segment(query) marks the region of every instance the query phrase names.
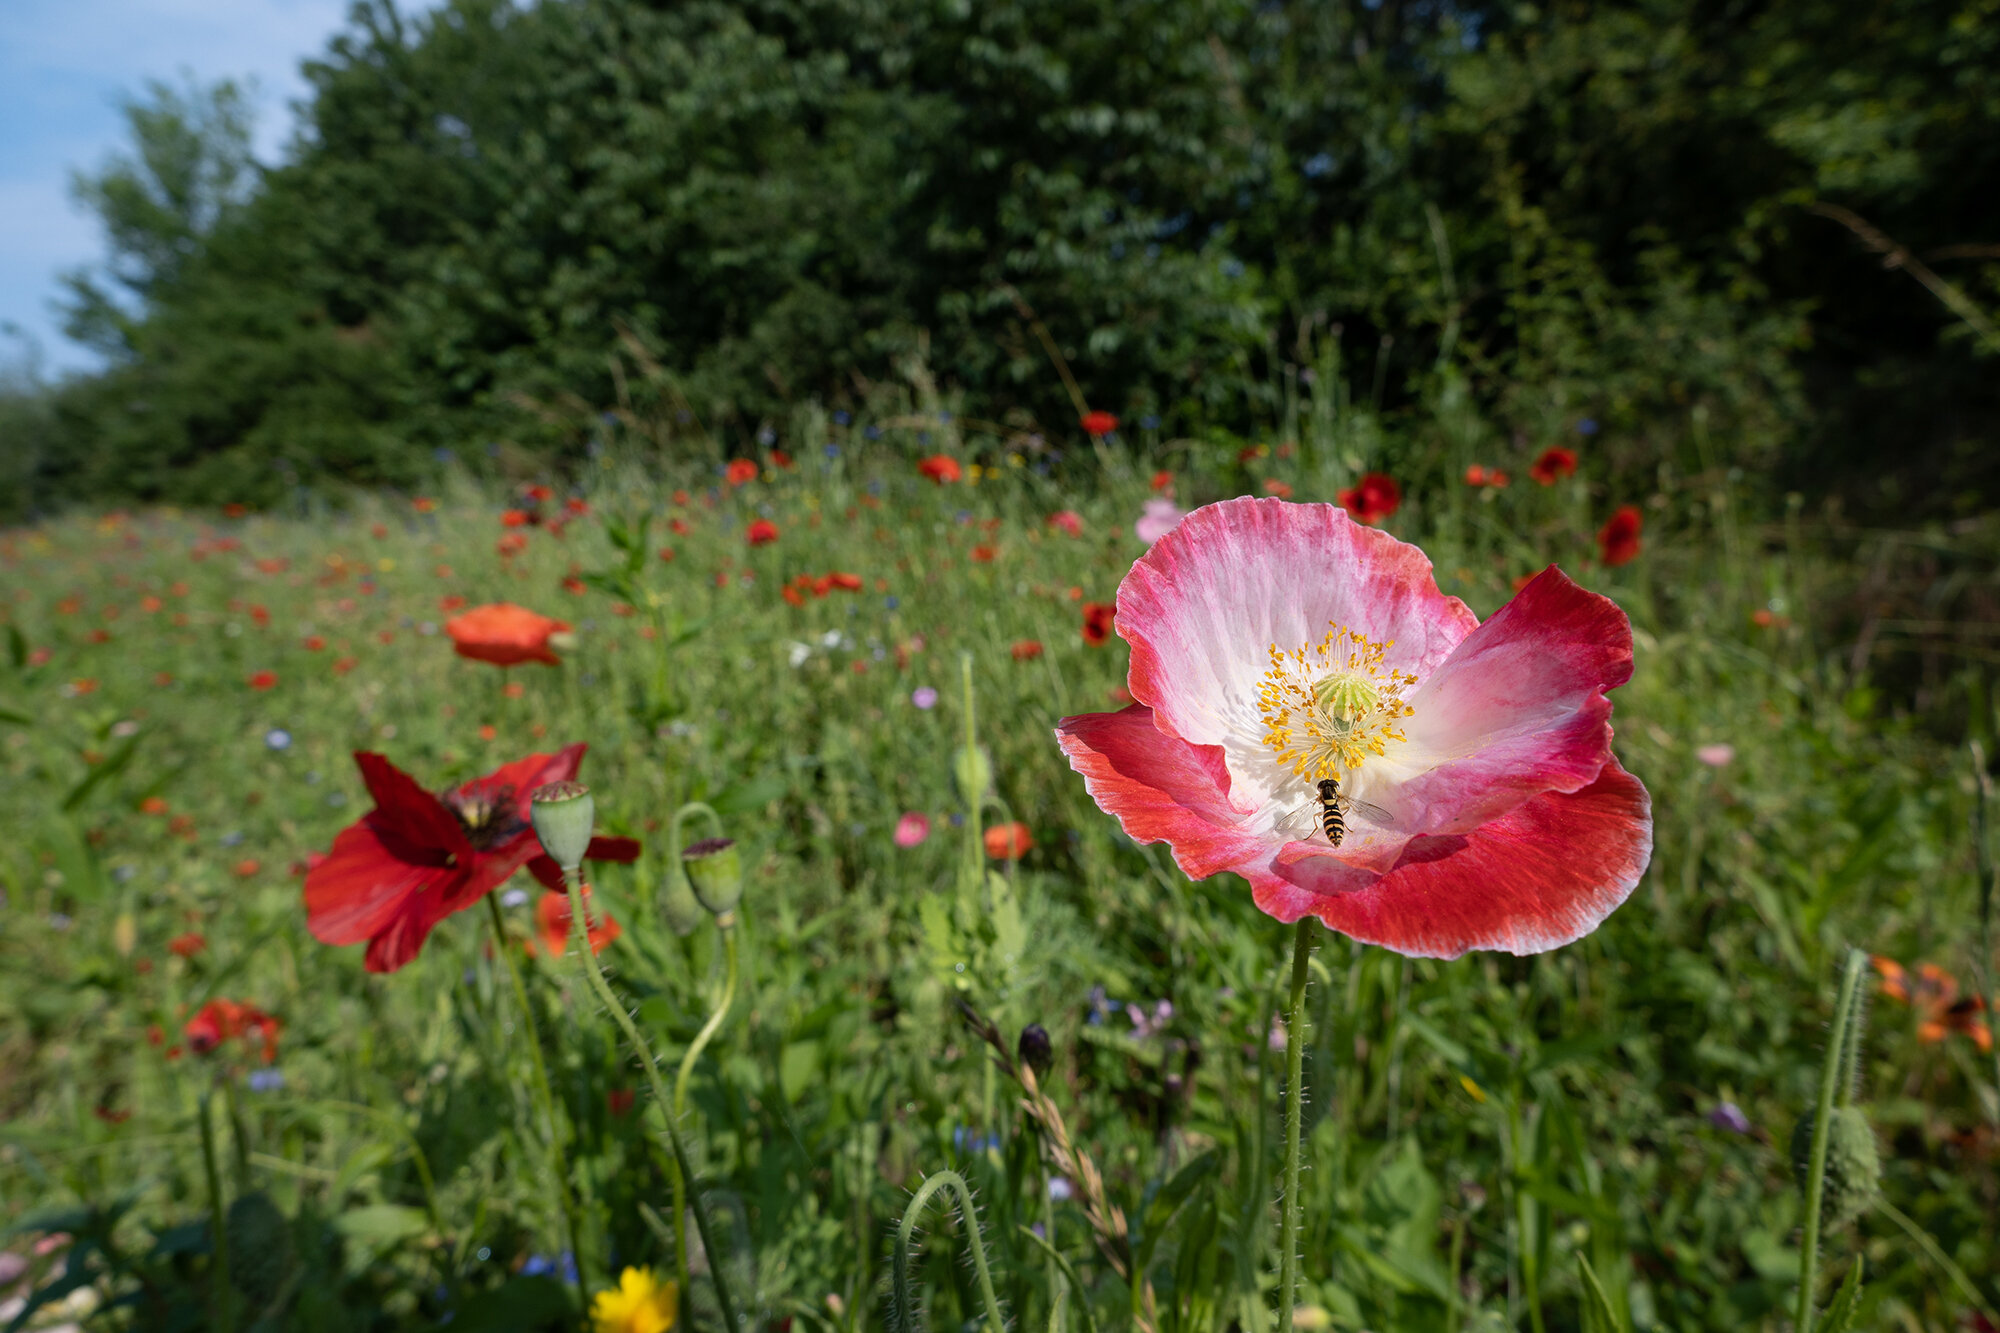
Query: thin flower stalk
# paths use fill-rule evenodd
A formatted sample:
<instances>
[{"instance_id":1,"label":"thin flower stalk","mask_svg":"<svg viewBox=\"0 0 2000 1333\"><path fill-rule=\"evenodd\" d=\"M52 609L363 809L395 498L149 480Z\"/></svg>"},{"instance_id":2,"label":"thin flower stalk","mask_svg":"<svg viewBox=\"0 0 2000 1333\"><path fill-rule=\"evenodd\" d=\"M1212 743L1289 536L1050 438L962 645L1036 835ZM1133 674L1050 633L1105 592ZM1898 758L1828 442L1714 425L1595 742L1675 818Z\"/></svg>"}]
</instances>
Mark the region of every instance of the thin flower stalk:
<instances>
[{"instance_id":1,"label":"thin flower stalk","mask_svg":"<svg viewBox=\"0 0 2000 1333\"><path fill-rule=\"evenodd\" d=\"M721 934L725 951L725 980L714 1010L687 1049L679 1065L674 1086L672 1113L676 1123L682 1122L686 1114L688 1084L697 1058L719 1029L730 1011L738 984L739 966L737 937L733 926L721 926ZM679 1234L686 1207L686 1181L676 1162L671 1181L675 1210L675 1230ZM677 1270L684 1291L688 1281L686 1252L684 1237L676 1255Z\"/></svg>"},{"instance_id":2,"label":"thin flower stalk","mask_svg":"<svg viewBox=\"0 0 2000 1333\"><path fill-rule=\"evenodd\" d=\"M572 920L572 952L578 957L580 969L588 985L613 1018L639 1058L670 1143L676 1167L682 1176L691 1179L693 1174L672 1110L672 1101L659 1072L658 1064L647 1042L605 978L595 954L589 949L581 876L564 867L563 879L571 900ZM710 1263L710 1272L728 1333L739 1333L738 1320L719 1252L715 1247L707 1210L698 1191L693 1191L690 1202L698 1234Z\"/></svg>"},{"instance_id":3,"label":"thin flower stalk","mask_svg":"<svg viewBox=\"0 0 2000 1333\"><path fill-rule=\"evenodd\" d=\"M944 1169L928 1177L912 1198L899 1225L895 1244L894 1267L895 1308L893 1326L901 1333L914 1333L919 1325L911 1266L915 1227L926 1207L939 1192L948 1189L956 1196L986 1316L986 1333L1006 1333L1007 1324L1001 1313L969 1187L958 1172Z\"/></svg>"},{"instance_id":4,"label":"thin flower stalk","mask_svg":"<svg viewBox=\"0 0 2000 1333\"><path fill-rule=\"evenodd\" d=\"M1830 1031L1831 1037L1821 1077L1811 1145L1800 1257L1800 1275L1795 1326L1799 1333L1812 1333L1814 1312L1813 1294L1816 1276L1830 1126L1836 1098L1848 1062L1845 1049L1849 1041L1850 1017L1856 1004L1860 978L1867 964L1867 954L1851 949L1847 954Z\"/></svg>"},{"instance_id":5,"label":"thin flower stalk","mask_svg":"<svg viewBox=\"0 0 2000 1333\"><path fill-rule=\"evenodd\" d=\"M1287 1011L1285 1118L1286 1141L1280 1234L1280 1259L1278 1333L1291 1333L1296 1302L1299 1256L1299 1232L1302 1209L1300 1195L1304 1030L1308 1021L1305 1000L1316 917L1302 916L1296 926Z\"/></svg>"}]
</instances>

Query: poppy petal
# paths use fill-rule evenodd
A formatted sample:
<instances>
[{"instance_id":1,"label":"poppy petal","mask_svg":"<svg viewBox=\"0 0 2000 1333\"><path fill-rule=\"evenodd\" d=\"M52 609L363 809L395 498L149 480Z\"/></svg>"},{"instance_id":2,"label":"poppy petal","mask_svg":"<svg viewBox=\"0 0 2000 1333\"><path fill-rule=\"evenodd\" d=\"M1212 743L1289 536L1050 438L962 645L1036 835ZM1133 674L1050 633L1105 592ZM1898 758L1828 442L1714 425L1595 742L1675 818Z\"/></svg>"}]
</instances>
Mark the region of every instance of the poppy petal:
<instances>
[{"instance_id":1,"label":"poppy petal","mask_svg":"<svg viewBox=\"0 0 2000 1333\"><path fill-rule=\"evenodd\" d=\"M336 836L330 855L307 872L304 891L310 933L329 945L355 944L386 929L408 901L416 897L442 898L464 871L460 868L414 862L400 856L379 835L374 825L365 821L346 828Z\"/></svg>"},{"instance_id":2,"label":"poppy petal","mask_svg":"<svg viewBox=\"0 0 2000 1333\"><path fill-rule=\"evenodd\" d=\"M1060 746L1100 807L1117 818L1127 834L1142 843L1168 841L1183 872L1194 880L1271 857L1269 842L1241 825L1246 816L1229 801L1230 780L1220 747L1192 745L1160 730L1152 709L1136 704L1114 713L1084 714L1063 719L1055 732Z\"/></svg>"},{"instance_id":3,"label":"poppy petal","mask_svg":"<svg viewBox=\"0 0 2000 1333\"><path fill-rule=\"evenodd\" d=\"M1415 775L1392 786L1382 800L1403 833L1467 832L1543 791L1575 791L1595 781L1610 753L1612 707L1604 692L1626 682L1632 674L1632 637L1628 619L1612 600L1582 588L1552 566L1527 584L1517 596L1465 638L1410 699L1412 714L1404 723L1407 741L1391 750L1392 763Z\"/></svg>"},{"instance_id":4,"label":"poppy petal","mask_svg":"<svg viewBox=\"0 0 2000 1333\"><path fill-rule=\"evenodd\" d=\"M1643 785L1611 758L1593 783L1573 793L1548 792L1526 800L1501 817L1466 833L1412 838L1389 871L1377 877L1329 856L1310 857L1250 875L1258 906L1281 921L1294 921L1309 912L1345 935L1413 956L1453 958L1476 948L1530 954L1558 947L1589 933L1629 896L1647 867L1652 846L1650 799Z\"/></svg>"},{"instance_id":5,"label":"poppy petal","mask_svg":"<svg viewBox=\"0 0 2000 1333\"><path fill-rule=\"evenodd\" d=\"M403 860L428 865L443 865L454 855L462 856L471 851L458 820L444 804L380 753L358 751L353 755L376 806L364 819L393 855Z\"/></svg>"},{"instance_id":6,"label":"poppy petal","mask_svg":"<svg viewBox=\"0 0 2000 1333\"><path fill-rule=\"evenodd\" d=\"M630 863L636 860L641 852L641 843L636 839L612 836L592 837L585 854L587 860Z\"/></svg>"},{"instance_id":7,"label":"poppy petal","mask_svg":"<svg viewBox=\"0 0 2000 1333\"><path fill-rule=\"evenodd\" d=\"M1384 659L1388 666L1426 676L1477 626L1477 619L1461 600L1438 591L1429 559L1416 547L1353 521L1335 506L1290 504L1273 498L1244 497L1196 509L1136 562L1118 589L1116 629L1132 646L1128 688L1135 699L1154 708L1156 725L1196 745L1259 745L1258 681L1269 668L1271 647L1286 651L1321 640L1331 624L1347 625L1389 645Z\"/></svg>"},{"instance_id":8,"label":"poppy petal","mask_svg":"<svg viewBox=\"0 0 2000 1333\"><path fill-rule=\"evenodd\" d=\"M465 784L457 790L461 795L484 796L497 801L504 795L511 801L515 817L524 823L530 820L533 791L544 784L574 779L587 746L579 741L552 755L536 753L503 765L492 773ZM532 834L525 831L523 835L532 839Z\"/></svg>"}]
</instances>

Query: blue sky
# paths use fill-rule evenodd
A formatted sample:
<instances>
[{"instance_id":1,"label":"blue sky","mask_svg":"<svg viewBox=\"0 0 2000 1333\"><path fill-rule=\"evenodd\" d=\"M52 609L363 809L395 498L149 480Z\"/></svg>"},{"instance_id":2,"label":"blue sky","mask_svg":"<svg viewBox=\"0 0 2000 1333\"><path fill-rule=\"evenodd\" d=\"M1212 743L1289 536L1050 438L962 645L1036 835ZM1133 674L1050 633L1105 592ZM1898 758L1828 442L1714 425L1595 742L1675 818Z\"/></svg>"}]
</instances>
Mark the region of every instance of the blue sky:
<instances>
[{"instance_id":1,"label":"blue sky","mask_svg":"<svg viewBox=\"0 0 2000 1333\"><path fill-rule=\"evenodd\" d=\"M274 163L293 130L291 103L306 91L297 67L344 25L349 0L0 0L0 324L13 323L39 344L44 374L91 367L94 355L64 338L48 303L58 294L57 272L104 258L103 240L94 219L78 210L68 194L72 168L93 168L124 145L121 99L141 93L148 78L178 83L184 71L204 83L227 77L255 84L256 144L259 159ZM0 334L0 368L18 366L25 350L21 339ZM404 0L405 12L429 7Z\"/></svg>"}]
</instances>

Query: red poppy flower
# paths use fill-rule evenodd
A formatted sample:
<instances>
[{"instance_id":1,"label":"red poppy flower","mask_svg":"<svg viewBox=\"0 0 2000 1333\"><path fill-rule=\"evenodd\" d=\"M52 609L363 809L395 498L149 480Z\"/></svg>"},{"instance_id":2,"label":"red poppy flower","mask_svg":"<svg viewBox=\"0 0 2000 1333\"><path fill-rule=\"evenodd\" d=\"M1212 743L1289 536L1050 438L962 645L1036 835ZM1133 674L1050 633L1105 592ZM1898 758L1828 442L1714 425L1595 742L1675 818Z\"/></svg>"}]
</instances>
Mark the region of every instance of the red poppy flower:
<instances>
[{"instance_id":1,"label":"red poppy flower","mask_svg":"<svg viewBox=\"0 0 2000 1333\"><path fill-rule=\"evenodd\" d=\"M256 691L267 691L275 687L278 683L278 678L275 672L268 670L261 670L248 677L246 682L249 688Z\"/></svg>"},{"instance_id":2,"label":"red poppy flower","mask_svg":"<svg viewBox=\"0 0 2000 1333\"><path fill-rule=\"evenodd\" d=\"M317 652L325 649L326 641L322 636L312 635L304 639L302 645L307 651Z\"/></svg>"},{"instance_id":3,"label":"red poppy flower","mask_svg":"<svg viewBox=\"0 0 2000 1333\"><path fill-rule=\"evenodd\" d=\"M775 542L779 536L779 530L773 522L760 518L749 524L746 530L746 539L751 546L759 546Z\"/></svg>"},{"instance_id":4,"label":"red poppy flower","mask_svg":"<svg viewBox=\"0 0 2000 1333\"><path fill-rule=\"evenodd\" d=\"M1031 850L1034 844L1030 831L1025 824L1017 822L987 828L982 835L985 852L992 859L1017 859Z\"/></svg>"},{"instance_id":5,"label":"red poppy flower","mask_svg":"<svg viewBox=\"0 0 2000 1333\"><path fill-rule=\"evenodd\" d=\"M566 500L564 505L566 513L573 517L580 517L588 514L589 508L588 502L579 497L573 496Z\"/></svg>"},{"instance_id":6,"label":"red poppy flower","mask_svg":"<svg viewBox=\"0 0 2000 1333\"><path fill-rule=\"evenodd\" d=\"M169 940L167 947L170 952L184 959L190 959L205 950L205 938L200 932L188 932Z\"/></svg>"},{"instance_id":7,"label":"red poppy flower","mask_svg":"<svg viewBox=\"0 0 2000 1333\"><path fill-rule=\"evenodd\" d=\"M949 455L939 454L923 458L918 464L919 473L940 485L959 481L962 474L961 464Z\"/></svg>"},{"instance_id":8,"label":"red poppy flower","mask_svg":"<svg viewBox=\"0 0 2000 1333\"><path fill-rule=\"evenodd\" d=\"M502 536L496 543L496 551L503 560L510 559L526 549L528 542L527 535L518 533L510 533Z\"/></svg>"},{"instance_id":9,"label":"red poppy flower","mask_svg":"<svg viewBox=\"0 0 2000 1333\"><path fill-rule=\"evenodd\" d=\"M1089 602L1083 606L1082 636L1085 642L1092 646L1100 646L1108 640L1115 621L1116 609L1112 604Z\"/></svg>"},{"instance_id":10,"label":"red poppy flower","mask_svg":"<svg viewBox=\"0 0 2000 1333\"><path fill-rule=\"evenodd\" d=\"M759 471L758 466L753 460L739 458L731 461L727 466L725 475L728 483L732 486L740 486L756 479Z\"/></svg>"},{"instance_id":11,"label":"red poppy flower","mask_svg":"<svg viewBox=\"0 0 2000 1333\"><path fill-rule=\"evenodd\" d=\"M345 945L368 941L366 969L377 972L396 971L416 956L429 932L444 918L471 905L525 865L547 888L560 886L560 873L553 860L542 853L529 821L530 793L544 784L573 778L586 747L579 742L554 755L534 754L437 796L429 793L382 755L360 751L355 757L376 807L336 837L329 857L307 873L305 891L309 931L324 944ZM622 838L593 838L587 855L596 860L631 861L639 854L638 842Z\"/></svg>"},{"instance_id":12,"label":"red poppy flower","mask_svg":"<svg viewBox=\"0 0 2000 1333\"><path fill-rule=\"evenodd\" d=\"M1117 430L1120 421L1114 414L1103 411L1091 411L1080 417L1080 424L1087 434L1094 436L1105 436Z\"/></svg>"},{"instance_id":13,"label":"red poppy flower","mask_svg":"<svg viewBox=\"0 0 2000 1333\"><path fill-rule=\"evenodd\" d=\"M863 581L859 575L847 572L833 571L826 576L832 587L856 593L862 589Z\"/></svg>"},{"instance_id":14,"label":"red poppy flower","mask_svg":"<svg viewBox=\"0 0 2000 1333\"><path fill-rule=\"evenodd\" d=\"M1049 527L1058 530L1071 537L1081 536L1082 522L1080 515L1075 510L1064 510L1050 515L1047 521Z\"/></svg>"},{"instance_id":15,"label":"red poppy flower","mask_svg":"<svg viewBox=\"0 0 2000 1333\"><path fill-rule=\"evenodd\" d=\"M522 488L522 494L527 501L536 504L546 503L554 497L552 488L544 484L532 484Z\"/></svg>"},{"instance_id":16,"label":"red poppy flower","mask_svg":"<svg viewBox=\"0 0 2000 1333\"><path fill-rule=\"evenodd\" d=\"M282 1028L280 1020L251 1005L225 999L208 1001L185 1025L183 1031L189 1047L195 1054L205 1056L214 1052L225 1042L241 1037L255 1039L260 1042L263 1062L267 1064L275 1059L278 1036Z\"/></svg>"},{"instance_id":17,"label":"red poppy flower","mask_svg":"<svg viewBox=\"0 0 2000 1333\"><path fill-rule=\"evenodd\" d=\"M428 497L420 496L414 498L412 502L413 509L419 513L431 513L437 509L437 503L435 499Z\"/></svg>"},{"instance_id":18,"label":"red poppy flower","mask_svg":"<svg viewBox=\"0 0 2000 1333\"><path fill-rule=\"evenodd\" d=\"M1610 567L1622 566L1637 557L1641 547L1640 535L1643 523L1641 512L1635 505L1624 505L1617 509L1597 535L1601 559Z\"/></svg>"},{"instance_id":19,"label":"red poppy flower","mask_svg":"<svg viewBox=\"0 0 2000 1333\"><path fill-rule=\"evenodd\" d=\"M627 1088L616 1088L607 1090L606 1097L608 1111L614 1117L621 1117L629 1113L635 1103L636 1097L634 1090Z\"/></svg>"},{"instance_id":20,"label":"red poppy flower","mask_svg":"<svg viewBox=\"0 0 2000 1333\"><path fill-rule=\"evenodd\" d=\"M1547 569L1484 623L1439 588L1423 552L1357 522L1336 506L1241 498L1198 509L1136 562L1119 587L1117 630L1132 646L1127 684L1135 703L1122 711L1065 718L1057 738L1094 799L1140 842L1166 841L1191 879L1232 871L1248 880L1257 907L1284 923L1309 914L1351 937L1411 955L1452 958L1474 948L1533 954L1588 934L1631 894L1650 860L1653 833L1649 794L1613 757L1610 691L1631 676L1631 624L1616 604ZM1337 843L1319 824L1321 782L1333 779L1348 812Z\"/></svg>"},{"instance_id":21,"label":"red poppy flower","mask_svg":"<svg viewBox=\"0 0 2000 1333\"><path fill-rule=\"evenodd\" d=\"M573 920L567 891L551 889L539 899L536 913L541 952L554 960L563 957L568 950ZM596 913L591 910L589 887L585 885L582 891L585 905L587 933L592 953L597 954L622 934L622 928L609 913ZM531 956L537 952L536 940L531 937L526 946Z\"/></svg>"},{"instance_id":22,"label":"red poppy flower","mask_svg":"<svg viewBox=\"0 0 2000 1333\"><path fill-rule=\"evenodd\" d=\"M796 607L802 607L805 602L805 598L796 585L788 584L781 589L781 596L790 604Z\"/></svg>"},{"instance_id":23,"label":"red poppy flower","mask_svg":"<svg viewBox=\"0 0 2000 1333\"><path fill-rule=\"evenodd\" d=\"M993 546L985 544L975 545L970 554L971 560L976 563L992 563L996 557L998 551Z\"/></svg>"},{"instance_id":24,"label":"red poppy flower","mask_svg":"<svg viewBox=\"0 0 2000 1333\"><path fill-rule=\"evenodd\" d=\"M163 798L157 795L153 795L145 798L141 803L140 807L141 812L150 815L163 815L169 812L169 803Z\"/></svg>"},{"instance_id":25,"label":"red poppy flower","mask_svg":"<svg viewBox=\"0 0 2000 1333\"><path fill-rule=\"evenodd\" d=\"M670 562L676 558L676 551L671 547L660 547L657 552L658 558L663 562Z\"/></svg>"},{"instance_id":26,"label":"red poppy flower","mask_svg":"<svg viewBox=\"0 0 2000 1333\"><path fill-rule=\"evenodd\" d=\"M511 508L504 511L501 516L501 523L508 528L516 528L529 525L535 520L526 510Z\"/></svg>"},{"instance_id":27,"label":"red poppy flower","mask_svg":"<svg viewBox=\"0 0 2000 1333\"><path fill-rule=\"evenodd\" d=\"M1014 661L1029 661L1043 656L1044 647L1040 640L1026 639L1015 642L1010 649Z\"/></svg>"},{"instance_id":28,"label":"red poppy flower","mask_svg":"<svg viewBox=\"0 0 2000 1333\"><path fill-rule=\"evenodd\" d=\"M778 468L789 470L793 465L793 459L785 450L775 448L770 451L769 458L771 463Z\"/></svg>"},{"instance_id":29,"label":"red poppy flower","mask_svg":"<svg viewBox=\"0 0 2000 1333\"><path fill-rule=\"evenodd\" d=\"M508 602L476 607L448 621L445 627L458 655L504 667L532 661L558 666L561 660L550 645L553 637L569 630L570 625Z\"/></svg>"},{"instance_id":30,"label":"red poppy flower","mask_svg":"<svg viewBox=\"0 0 2000 1333\"><path fill-rule=\"evenodd\" d=\"M1400 506L1402 497L1399 484L1386 474L1371 472L1360 478L1355 487L1340 491L1337 496L1338 504L1355 518L1364 523L1374 525L1394 514Z\"/></svg>"},{"instance_id":31,"label":"red poppy flower","mask_svg":"<svg viewBox=\"0 0 2000 1333\"><path fill-rule=\"evenodd\" d=\"M1161 470L1154 473L1151 479L1150 484L1153 491L1163 493L1169 491L1173 486L1175 478L1171 471Z\"/></svg>"},{"instance_id":32,"label":"red poppy flower","mask_svg":"<svg viewBox=\"0 0 2000 1333\"><path fill-rule=\"evenodd\" d=\"M1280 479L1268 478L1263 483L1262 489L1265 493L1280 499L1289 499L1293 494L1293 489L1290 484Z\"/></svg>"},{"instance_id":33,"label":"red poppy flower","mask_svg":"<svg viewBox=\"0 0 2000 1333\"><path fill-rule=\"evenodd\" d=\"M1545 449L1530 467L1530 477L1543 486L1549 486L1560 480L1574 475L1577 469L1577 456L1572 450L1558 446Z\"/></svg>"},{"instance_id":34,"label":"red poppy flower","mask_svg":"<svg viewBox=\"0 0 2000 1333\"><path fill-rule=\"evenodd\" d=\"M337 676L343 676L352 670L358 663L358 659L352 656L343 656L335 661L332 665L332 669Z\"/></svg>"}]
</instances>

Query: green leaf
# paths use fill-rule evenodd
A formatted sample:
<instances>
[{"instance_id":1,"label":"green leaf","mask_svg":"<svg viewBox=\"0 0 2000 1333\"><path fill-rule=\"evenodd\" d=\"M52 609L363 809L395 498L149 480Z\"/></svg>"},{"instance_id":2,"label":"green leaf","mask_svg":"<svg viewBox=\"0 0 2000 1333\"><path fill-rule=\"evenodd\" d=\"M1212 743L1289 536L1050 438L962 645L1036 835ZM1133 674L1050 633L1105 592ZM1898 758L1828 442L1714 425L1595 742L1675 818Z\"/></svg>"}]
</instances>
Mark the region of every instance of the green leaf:
<instances>
[{"instance_id":1,"label":"green leaf","mask_svg":"<svg viewBox=\"0 0 2000 1333\"><path fill-rule=\"evenodd\" d=\"M1863 1258L1858 1254L1818 1327L1820 1333L1849 1333L1858 1314L1860 1297L1863 1285Z\"/></svg>"},{"instance_id":2,"label":"green leaf","mask_svg":"<svg viewBox=\"0 0 2000 1333\"><path fill-rule=\"evenodd\" d=\"M745 814L757 812L770 802L781 798L788 792L788 785L782 777L768 774L755 777L741 779L728 785L720 792L709 798L708 804L720 814Z\"/></svg>"},{"instance_id":3,"label":"green leaf","mask_svg":"<svg viewBox=\"0 0 2000 1333\"><path fill-rule=\"evenodd\" d=\"M421 1235L428 1229L428 1219L421 1209L393 1204L365 1205L348 1211L333 1219L333 1227L346 1238L368 1244L386 1246Z\"/></svg>"},{"instance_id":4,"label":"green leaf","mask_svg":"<svg viewBox=\"0 0 2000 1333\"><path fill-rule=\"evenodd\" d=\"M496 1289L471 1298L454 1313L449 1327L456 1333L525 1333L573 1324L578 1312L560 1283L548 1276L515 1277Z\"/></svg>"},{"instance_id":5,"label":"green leaf","mask_svg":"<svg viewBox=\"0 0 2000 1333\"><path fill-rule=\"evenodd\" d=\"M1136 1263L1141 1273L1148 1268L1170 1221L1196 1189L1218 1174L1221 1160L1216 1149L1209 1149L1187 1163L1146 1202L1136 1250Z\"/></svg>"},{"instance_id":6,"label":"green leaf","mask_svg":"<svg viewBox=\"0 0 2000 1333\"><path fill-rule=\"evenodd\" d=\"M1579 1254L1578 1259L1582 1281L1583 1326L1586 1333L1626 1333L1625 1327L1587 1257Z\"/></svg>"},{"instance_id":7,"label":"green leaf","mask_svg":"<svg viewBox=\"0 0 2000 1333\"><path fill-rule=\"evenodd\" d=\"M28 648L25 638L18 626L11 623L7 626L7 644L9 661L15 670L19 671L25 668L28 656Z\"/></svg>"},{"instance_id":8,"label":"green leaf","mask_svg":"<svg viewBox=\"0 0 2000 1333\"><path fill-rule=\"evenodd\" d=\"M60 805L61 811L68 812L76 809L93 791L130 765L140 736L136 734L125 739L121 746L109 756L91 768L82 780L73 787Z\"/></svg>"}]
</instances>

